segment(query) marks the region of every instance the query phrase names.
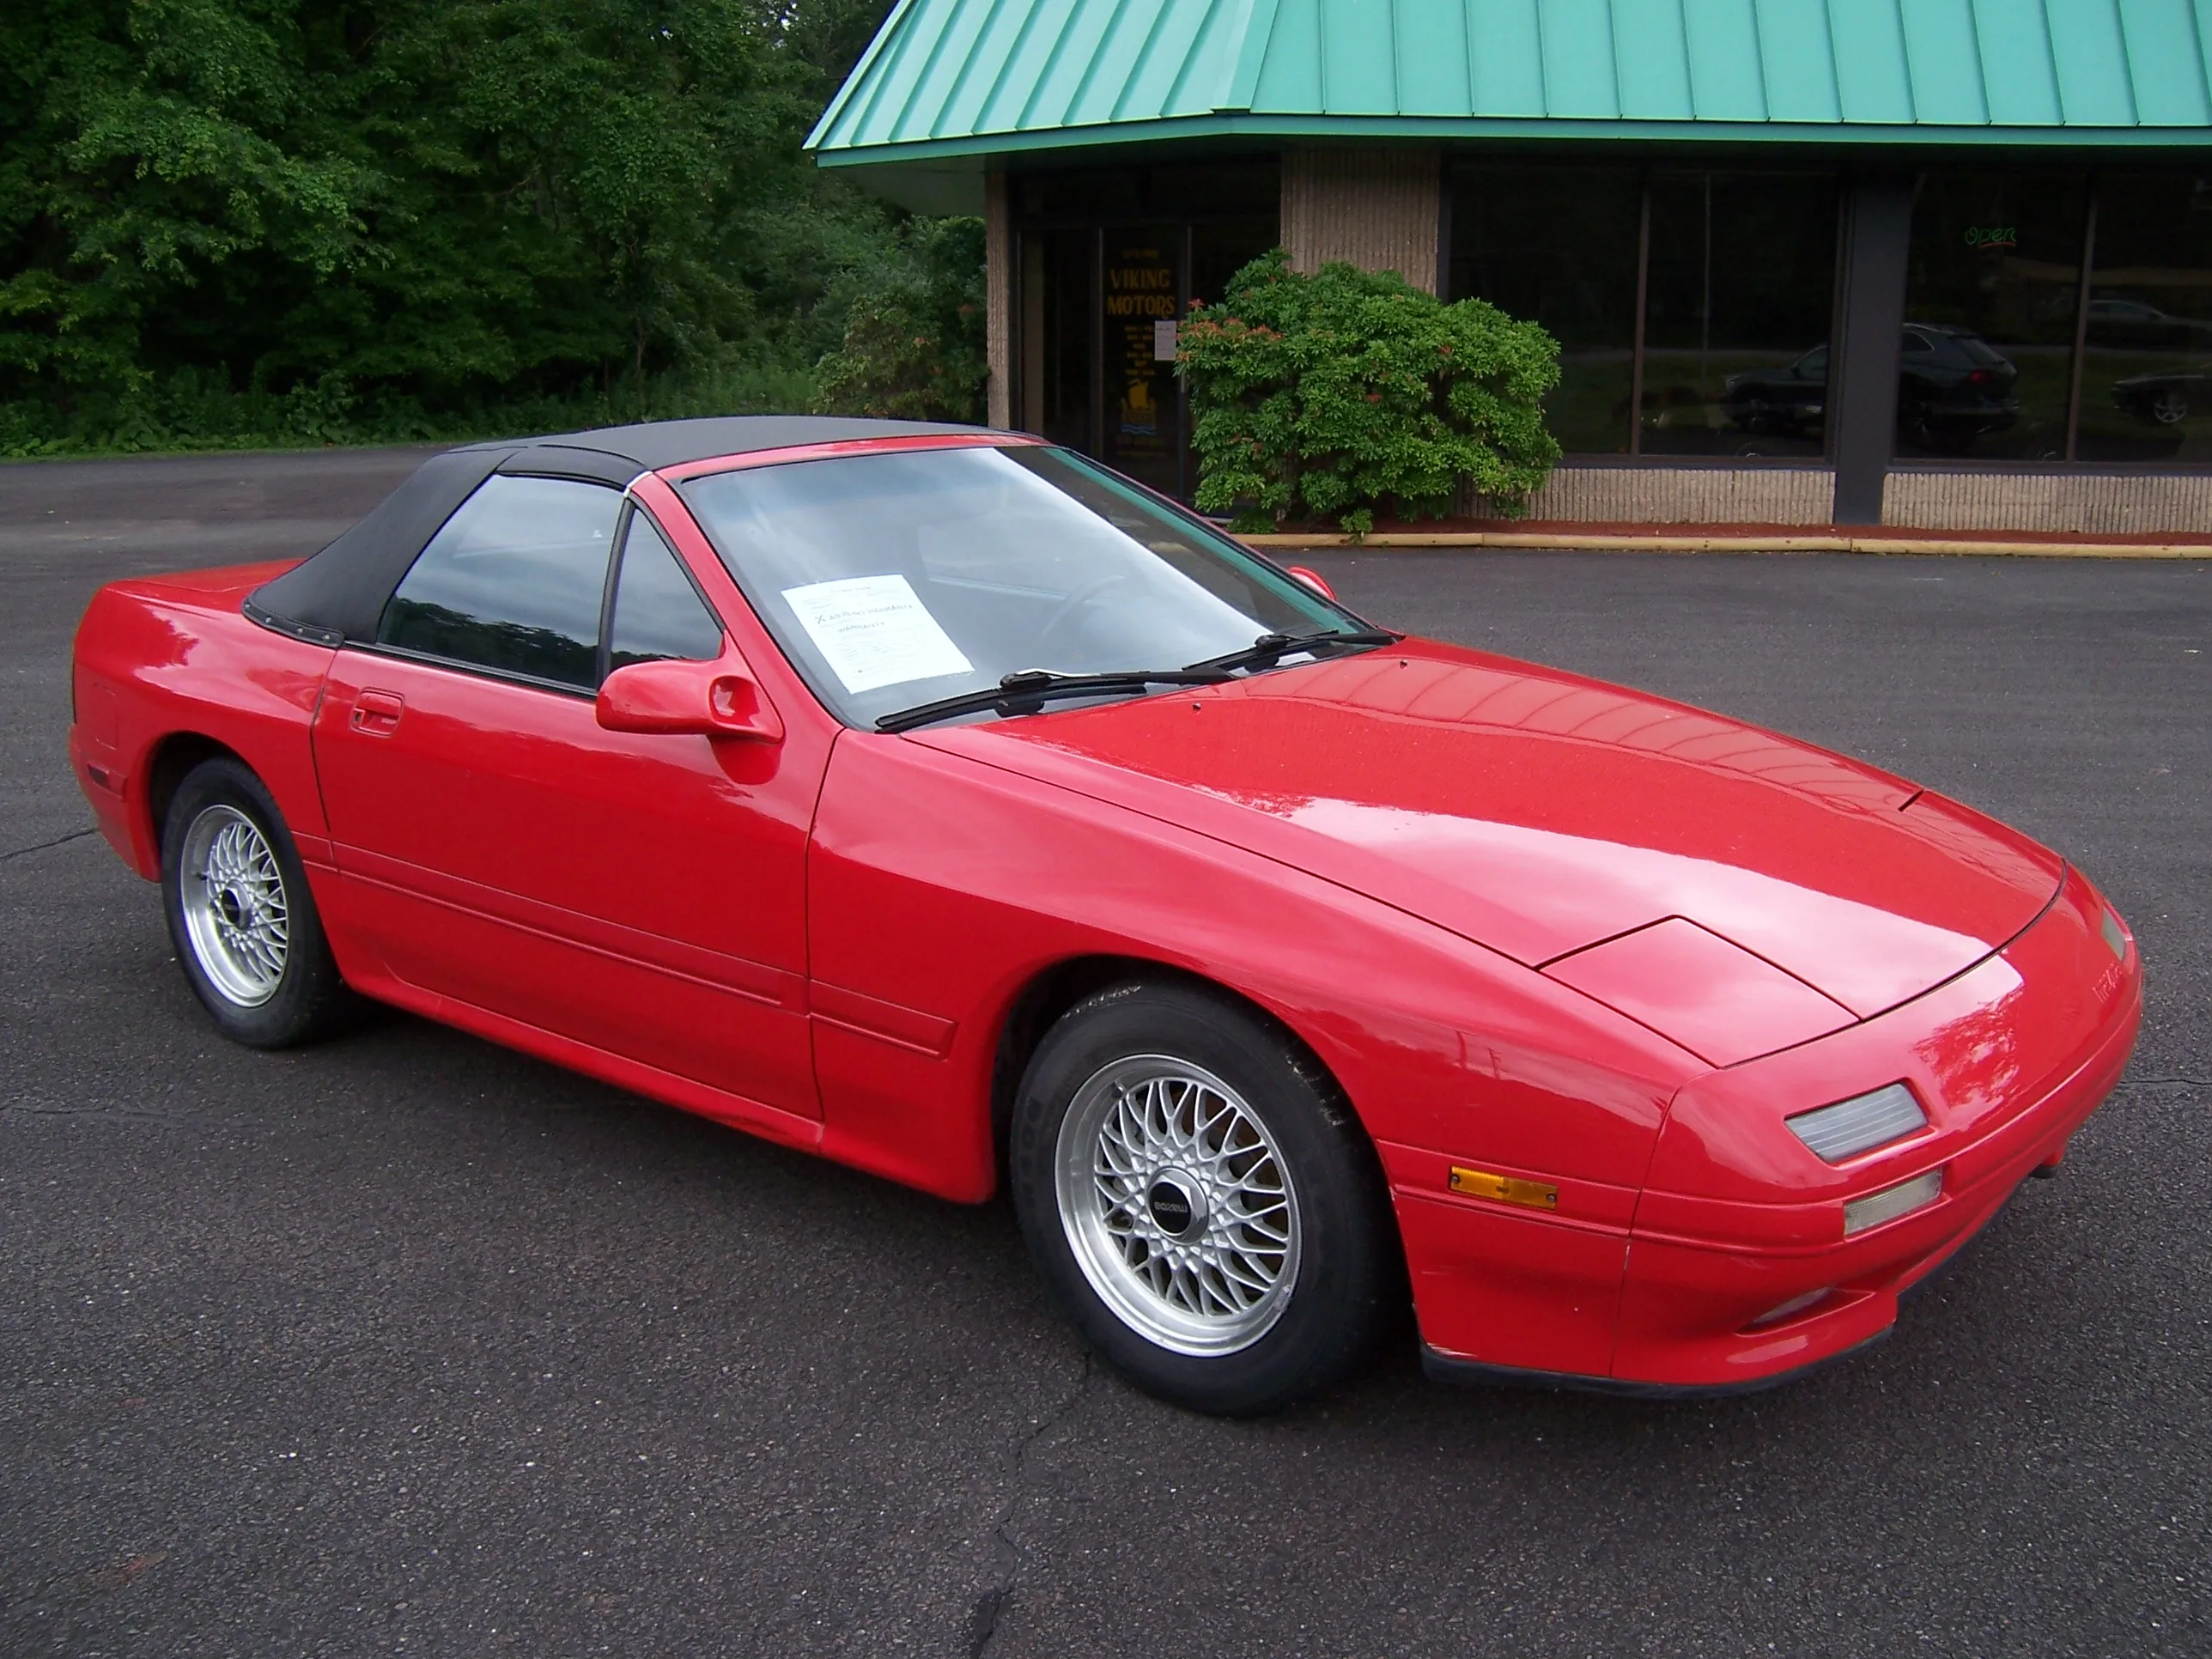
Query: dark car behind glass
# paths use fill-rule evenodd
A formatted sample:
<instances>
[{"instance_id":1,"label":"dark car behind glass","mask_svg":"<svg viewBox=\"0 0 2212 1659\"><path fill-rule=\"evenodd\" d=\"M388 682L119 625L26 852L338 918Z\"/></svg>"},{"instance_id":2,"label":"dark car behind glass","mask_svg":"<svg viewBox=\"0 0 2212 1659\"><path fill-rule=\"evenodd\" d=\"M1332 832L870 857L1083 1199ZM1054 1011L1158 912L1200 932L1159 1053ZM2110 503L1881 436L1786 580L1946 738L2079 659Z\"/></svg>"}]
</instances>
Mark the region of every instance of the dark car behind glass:
<instances>
[{"instance_id":1,"label":"dark car behind glass","mask_svg":"<svg viewBox=\"0 0 2212 1659\"><path fill-rule=\"evenodd\" d=\"M2118 297L2096 297L2088 301L2087 325L2094 343L2101 346L2185 351L2203 349L2212 338L2212 324L2201 319L2176 316L2143 301Z\"/></svg>"},{"instance_id":2,"label":"dark car behind glass","mask_svg":"<svg viewBox=\"0 0 2212 1659\"><path fill-rule=\"evenodd\" d=\"M1898 425L1900 438L1923 447L1962 449L1976 437L2011 426L2018 413L2017 368L1981 337L1965 329L1913 321L1905 326L1900 344ZM1820 426L1824 419L1829 354L1825 342L1787 365L1743 372L1728 379L1723 402L1723 414L1732 425L1747 433L1801 435Z\"/></svg>"},{"instance_id":3,"label":"dark car behind glass","mask_svg":"<svg viewBox=\"0 0 2212 1659\"><path fill-rule=\"evenodd\" d=\"M2174 426L2212 410L2212 362L2191 367L2139 374L2119 380L2112 387L2114 402L2121 410L2138 418L2162 426Z\"/></svg>"}]
</instances>

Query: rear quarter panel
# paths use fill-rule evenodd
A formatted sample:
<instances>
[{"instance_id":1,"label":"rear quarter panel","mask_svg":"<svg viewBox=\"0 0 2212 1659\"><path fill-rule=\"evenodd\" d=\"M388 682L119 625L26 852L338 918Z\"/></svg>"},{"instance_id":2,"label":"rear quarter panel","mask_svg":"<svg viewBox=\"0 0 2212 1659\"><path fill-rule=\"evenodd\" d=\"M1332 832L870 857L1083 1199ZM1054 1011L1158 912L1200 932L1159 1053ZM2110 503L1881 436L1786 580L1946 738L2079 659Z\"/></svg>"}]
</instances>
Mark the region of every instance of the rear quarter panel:
<instances>
[{"instance_id":1,"label":"rear quarter panel","mask_svg":"<svg viewBox=\"0 0 2212 1659\"><path fill-rule=\"evenodd\" d=\"M307 866L329 866L327 836L308 743L311 720L332 651L262 629L246 619L239 608L246 594L290 566L288 562L235 567L112 584L96 592L77 631L72 663L76 721L70 738L73 767L107 840L139 875L153 880L161 875L155 769L165 743L185 736L205 739L238 755L272 793Z\"/></svg>"}]
</instances>

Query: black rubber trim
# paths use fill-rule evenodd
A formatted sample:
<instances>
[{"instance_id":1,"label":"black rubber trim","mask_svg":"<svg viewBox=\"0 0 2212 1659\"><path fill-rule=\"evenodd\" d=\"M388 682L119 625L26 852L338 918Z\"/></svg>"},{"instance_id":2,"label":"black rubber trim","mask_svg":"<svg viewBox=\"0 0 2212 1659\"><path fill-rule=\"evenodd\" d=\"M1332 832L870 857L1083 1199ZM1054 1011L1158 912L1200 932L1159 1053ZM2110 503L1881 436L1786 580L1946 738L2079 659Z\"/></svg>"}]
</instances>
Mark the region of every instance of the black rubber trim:
<instances>
[{"instance_id":1,"label":"black rubber trim","mask_svg":"<svg viewBox=\"0 0 2212 1659\"><path fill-rule=\"evenodd\" d=\"M624 490L648 471L630 458L574 445L540 443L510 454L496 469L499 476L545 478L587 483Z\"/></svg>"},{"instance_id":2,"label":"black rubber trim","mask_svg":"<svg viewBox=\"0 0 2212 1659\"><path fill-rule=\"evenodd\" d=\"M360 653L410 662L443 671L595 702L599 688L539 677L459 659L451 658L371 641L356 641L350 647Z\"/></svg>"},{"instance_id":3,"label":"black rubber trim","mask_svg":"<svg viewBox=\"0 0 2212 1659\"><path fill-rule=\"evenodd\" d=\"M250 596L242 602L241 611L246 619L267 629L303 641L333 648L343 646L346 638L341 630L296 620L267 611Z\"/></svg>"},{"instance_id":4,"label":"black rubber trim","mask_svg":"<svg viewBox=\"0 0 2212 1659\"><path fill-rule=\"evenodd\" d=\"M1752 1381L1724 1384L1671 1384L1492 1365L1448 1355L1423 1344L1422 1363L1425 1374L1433 1381L1476 1387L1506 1387L1576 1392L1646 1401L1691 1401L1757 1395L1789 1383L1862 1353L1887 1340L1895 1327L1886 1327L1851 1346L1809 1364Z\"/></svg>"}]
</instances>

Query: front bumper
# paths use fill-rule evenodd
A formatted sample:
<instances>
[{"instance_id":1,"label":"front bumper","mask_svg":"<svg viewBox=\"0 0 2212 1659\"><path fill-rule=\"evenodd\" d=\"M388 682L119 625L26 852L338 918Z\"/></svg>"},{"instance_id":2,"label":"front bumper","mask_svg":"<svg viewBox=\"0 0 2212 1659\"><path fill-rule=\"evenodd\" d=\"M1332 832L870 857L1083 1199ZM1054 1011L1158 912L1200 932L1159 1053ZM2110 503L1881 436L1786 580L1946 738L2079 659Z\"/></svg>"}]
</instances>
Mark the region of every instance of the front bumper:
<instances>
[{"instance_id":1,"label":"front bumper","mask_svg":"<svg viewBox=\"0 0 2212 1659\"><path fill-rule=\"evenodd\" d=\"M1894 1324L1899 1295L1936 1269L1986 1224L2027 1176L2058 1161L2070 1138L2118 1083L2133 1047L2141 1016L2141 968L2131 938L2117 958L2100 934L2106 906L2081 878L2070 872L2049 909L2005 950L1914 1001L1832 1036L1700 1078L1676 1096L1621 1247L1611 1348L1601 1365L1590 1343L1554 1366L1540 1352L1497 1350L1468 1322L1422 1317L1433 1370L1642 1394L1731 1392L1771 1385L1879 1339ZM1784 1115L1901 1079L1915 1089L1931 1118L1927 1130L1832 1168L1813 1158L1781 1123ZM1940 1170L1943 1188L1935 1202L1846 1238L1844 1203ZM1781 1317L1761 1316L1819 1291L1818 1298Z\"/></svg>"}]
</instances>

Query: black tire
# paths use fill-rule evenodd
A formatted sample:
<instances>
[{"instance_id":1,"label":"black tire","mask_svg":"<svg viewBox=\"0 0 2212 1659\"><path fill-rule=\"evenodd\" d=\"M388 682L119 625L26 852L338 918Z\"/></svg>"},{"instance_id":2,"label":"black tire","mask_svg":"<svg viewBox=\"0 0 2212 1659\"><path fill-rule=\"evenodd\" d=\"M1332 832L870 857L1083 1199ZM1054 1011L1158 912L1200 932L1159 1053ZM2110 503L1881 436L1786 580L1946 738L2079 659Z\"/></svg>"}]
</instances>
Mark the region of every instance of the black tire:
<instances>
[{"instance_id":1,"label":"black tire","mask_svg":"<svg viewBox=\"0 0 2212 1659\"><path fill-rule=\"evenodd\" d=\"M1274 1411L1321 1391L1348 1375L1405 1308L1403 1273L1379 1163L1346 1101L1308 1052L1287 1033L1224 997L1173 982L1131 981L1092 994L1068 1011L1047 1034L1027 1068L1014 1109L1009 1158L1011 1193L1031 1255L1054 1298L1098 1355L1139 1387L1172 1402L1214 1414L1248 1415ZM1070 1149L1087 1149L1083 1102L1103 1098L1109 1073L1145 1063L1137 1057L1158 1057L1197 1067L1230 1087L1272 1142L1295 1199L1296 1269L1278 1273L1279 1307L1263 1332L1229 1352L1182 1352L1142 1330L1103 1295L1085 1261L1070 1231L1093 1224L1066 1218L1062 1182L1062 1129L1070 1128ZM1158 1222L1160 1211L1126 1201L1119 1210L1124 1226ZM1178 1194L1169 1193L1167 1212L1198 1237L1205 1236ZM1085 1163L1068 1179L1106 1215L1115 1207L1096 1199Z\"/></svg>"},{"instance_id":2,"label":"black tire","mask_svg":"<svg viewBox=\"0 0 2212 1659\"><path fill-rule=\"evenodd\" d=\"M337 972L292 837L270 794L251 770L233 758L216 757L202 763L185 775L171 800L163 826L162 890L168 933L187 982L224 1035L247 1046L274 1049L331 1035L349 1022L359 1006ZM187 852L200 825L202 836L210 836L243 818L274 862L274 895L280 900L286 932L279 969L270 971L274 987L259 993L237 989L235 968L227 970L224 949L197 937L186 908L207 890L203 871L187 869ZM229 898L232 916L240 915L235 894Z\"/></svg>"}]
</instances>

